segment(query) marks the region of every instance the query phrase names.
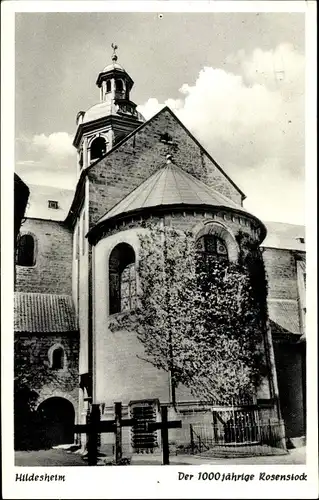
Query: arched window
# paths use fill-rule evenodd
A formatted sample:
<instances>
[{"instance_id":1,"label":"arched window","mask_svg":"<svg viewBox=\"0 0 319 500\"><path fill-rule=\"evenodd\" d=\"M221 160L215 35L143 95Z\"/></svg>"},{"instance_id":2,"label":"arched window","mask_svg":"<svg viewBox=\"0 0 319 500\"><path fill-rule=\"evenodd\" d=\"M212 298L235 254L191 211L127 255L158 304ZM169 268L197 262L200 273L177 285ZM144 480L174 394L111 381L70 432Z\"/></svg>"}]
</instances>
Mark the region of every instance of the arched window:
<instances>
[{"instance_id":1,"label":"arched window","mask_svg":"<svg viewBox=\"0 0 319 500\"><path fill-rule=\"evenodd\" d=\"M226 245L223 239L213 234L202 235L197 241L196 244L197 251L205 257L205 259L210 261L215 260L224 261L228 261L228 253Z\"/></svg>"},{"instance_id":2,"label":"arched window","mask_svg":"<svg viewBox=\"0 0 319 500\"><path fill-rule=\"evenodd\" d=\"M122 92L124 88L123 85L123 81L120 79L116 80L115 81L116 87L116 91L121 92Z\"/></svg>"},{"instance_id":3,"label":"arched window","mask_svg":"<svg viewBox=\"0 0 319 500\"><path fill-rule=\"evenodd\" d=\"M30 234L22 234L18 240L16 260L16 264L20 266L35 266L35 241L34 237Z\"/></svg>"},{"instance_id":4,"label":"arched window","mask_svg":"<svg viewBox=\"0 0 319 500\"><path fill-rule=\"evenodd\" d=\"M83 150L81 149L79 153L79 163L81 169L83 166Z\"/></svg>"},{"instance_id":5,"label":"arched window","mask_svg":"<svg viewBox=\"0 0 319 500\"><path fill-rule=\"evenodd\" d=\"M107 80L106 85L106 90L107 94L109 92L111 92L111 80Z\"/></svg>"},{"instance_id":6,"label":"arched window","mask_svg":"<svg viewBox=\"0 0 319 500\"><path fill-rule=\"evenodd\" d=\"M101 158L106 152L106 140L102 137L96 137L91 144L91 161Z\"/></svg>"},{"instance_id":7,"label":"arched window","mask_svg":"<svg viewBox=\"0 0 319 500\"><path fill-rule=\"evenodd\" d=\"M135 253L132 247L125 243L119 244L112 250L109 261L109 304L110 314L131 310L136 306L136 278Z\"/></svg>"},{"instance_id":8,"label":"arched window","mask_svg":"<svg viewBox=\"0 0 319 500\"><path fill-rule=\"evenodd\" d=\"M64 349L60 346L54 349L52 353L52 369L57 370L63 369L64 367Z\"/></svg>"}]
</instances>

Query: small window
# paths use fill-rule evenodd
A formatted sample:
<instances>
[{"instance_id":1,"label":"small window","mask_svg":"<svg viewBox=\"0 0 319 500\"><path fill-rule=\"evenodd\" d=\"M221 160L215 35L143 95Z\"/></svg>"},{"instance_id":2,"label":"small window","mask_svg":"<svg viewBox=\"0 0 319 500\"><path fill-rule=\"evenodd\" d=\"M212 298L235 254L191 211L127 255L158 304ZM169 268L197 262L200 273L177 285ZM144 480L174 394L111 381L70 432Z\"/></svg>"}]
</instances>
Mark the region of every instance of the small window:
<instances>
[{"instance_id":1,"label":"small window","mask_svg":"<svg viewBox=\"0 0 319 500\"><path fill-rule=\"evenodd\" d=\"M299 237L295 238L301 243L304 244L305 242L305 238L303 237Z\"/></svg>"},{"instance_id":2,"label":"small window","mask_svg":"<svg viewBox=\"0 0 319 500\"><path fill-rule=\"evenodd\" d=\"M59 208L58 201L54 200L48 200L48 208L53 209L57 209Z\"/></svg>"},{"instance_id":3,"label":"small window","mask_svg":"<svg viewBox=\"0 0 319 500\"><path fill-rule=\"evenodd\" d=\"M19 237L17 248L16 265L30 267L35 265L35 241L33 236L29 234L24 234Z\"/></svg>"},{"instance_id":4,"label":"small window","mask_svg":"<svg viewBox=\"0 0 319 500\"><path fill-rule=\"evenodd\" d=\"M115 82L116 86L116 91L121 92L123 91L123 81L119 79L120 80L116 80Z\"/></svg>"},{"instance_id":5,"label":"small window","mask_svg":"<svg viewBox=\"0 0 319 500\"><path fill-rule=\"evenodd\" d=\"M83 151L81 148L79 155L79 163L81 170L83 166Z\"/></svg>"},{"instance_id":6,"label":"small window","mask_svg":"<svg viewBox=\"0 0 319 500\"><path fill-rule=\"evenodd\" d=\"M204 235L198 239L197 244L196 242L197 251L203 254L204 258L211 260L221 260L228 261L228 253L227 248L224 241L220 238L214 235Z\"/></svg>"},{"instance_id":7,"label":"small window","mask_svg":"<svg viewBox=\"0 0 319 500\"><path fill-rule=\"evenodd\" d=\"M106 90L107 94L109 92L111 92L111 80L108 80L106 83Z\"/></svg>"},{"instance_id":8,"label":"small window","mask_svg":"<svg viewBox=\"0 0 319 500\"><path fill-rule=\"evenodd\" d=\"M62 347L58 347L56 348L55 348L52 354L52 369L56 370L60 370L64 368L64 351Z\"/></svg>"},{"instance_id":9,"label":"small window","mask_svg":"<svg viewBox=\"0 0 319 500\"><path fill-rule=\"evenodd\" d=\"M92 161L96 160L100 158L104 155L106 154L106 141L104 137L98 136L92 141L91 148L91 157L90 155L91 161Z\"/></svg>"},{"instance_id":10,"label":"small window","mask_svg":"<svg viewBox=\"0 0 319 500\"><path fill-rule=\"evenodd\" d=\"M172 144L173 141L171 136L166 132L167 133L161 134L160 139L161 142L169 144Z\"/></svg>"}]
</instances>

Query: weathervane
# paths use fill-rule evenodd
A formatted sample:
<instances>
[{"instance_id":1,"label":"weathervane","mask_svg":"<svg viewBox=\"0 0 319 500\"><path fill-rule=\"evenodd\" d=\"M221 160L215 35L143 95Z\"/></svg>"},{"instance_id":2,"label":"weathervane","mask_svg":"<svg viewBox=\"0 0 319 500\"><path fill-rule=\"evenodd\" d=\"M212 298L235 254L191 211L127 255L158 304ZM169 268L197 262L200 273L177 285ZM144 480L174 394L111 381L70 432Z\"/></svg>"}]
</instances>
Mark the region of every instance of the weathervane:
<instances>
[{"instance_id":1,"label":"weathervane","mask_svg":"<svg viewBox=\"0 0 319 500\"><path fill-rule=\"evenodd\" d=\"M118 48L118 46L116 44L112 43L111 46L113 49L112 61L115 61L113 62L117 61L117 58L116 51Z\"/></svg>"}]
</instances>

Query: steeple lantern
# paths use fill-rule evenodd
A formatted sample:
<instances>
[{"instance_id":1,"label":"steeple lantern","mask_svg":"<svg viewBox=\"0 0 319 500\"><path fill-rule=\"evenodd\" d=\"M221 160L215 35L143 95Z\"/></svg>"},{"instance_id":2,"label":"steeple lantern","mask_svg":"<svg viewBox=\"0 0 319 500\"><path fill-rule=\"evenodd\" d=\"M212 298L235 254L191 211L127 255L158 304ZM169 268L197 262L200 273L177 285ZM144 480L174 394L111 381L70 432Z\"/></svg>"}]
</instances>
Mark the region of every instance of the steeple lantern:
<instances>
[{"instance_id":1,"label":"steeple lantern","mask_svg":"<svg viewBox=\"0 0 319 500\"><path fill-rule=\"evenodd\" d=\"M129 101L130 96L130 92L134 84L134 82L124 69L117 61L118 58L116 54L117 46L118 45L112 44L113 52L112 59L112 63L105 67L102 72L99 73L96 83L100 90L100 97L101 101L107 101L112 99L117 100L125 100Z\"/></svg>"},{"instance_id":2,"label":"steeple lantern","mask_svg":"<svg viewBox=\"0 0 319 500\"><path fill-rule=\"evenodd\" d=\"M78 176L81 170L103 157L113 146L145 121L143 117L136 109L137 105L130 100L130 92L133 86L134 82L122 66L118 63L116 54L117 46L112 44L113 51L112 62L99 73L96 83L100 91L100 102L94 105L85 112L81 111L78 113L76 123L77 129L73 144L78 149Z\"/></svg>"}]
</instances>

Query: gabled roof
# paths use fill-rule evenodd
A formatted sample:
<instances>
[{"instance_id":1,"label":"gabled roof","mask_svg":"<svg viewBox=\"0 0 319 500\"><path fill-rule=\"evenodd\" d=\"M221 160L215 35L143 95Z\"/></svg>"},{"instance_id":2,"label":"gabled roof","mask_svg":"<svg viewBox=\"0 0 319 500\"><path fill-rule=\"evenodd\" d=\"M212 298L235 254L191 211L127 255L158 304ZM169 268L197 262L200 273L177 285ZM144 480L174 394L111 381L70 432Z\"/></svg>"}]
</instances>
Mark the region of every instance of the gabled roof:
<instances>
[{"instance_id":1,"label":"gabled roof","mask_svg":"<svg viewBox=\"0 0 319 500\"><path fill-rule=\"evenodd\" d=\"M265 239L262 244L263 247L302 251L305 252L306 250L305 239L305 226L279 222L264 222L267 229L267 235Z\"/></svg>"},{"instance_id":2,"label":"gabled roof","mask_svg":"<svg viewBox=\"0 0 319 500\"><path fill-rule=\"evenodd\" d=\"M143 209L176 205L188 207L191 205L197 206L201 205L206 206L220 206L234 209L242 212L246 212L242 206L238 205L228 198L205 184L180 168L171 162L158 170L147 179L97 221L98 224L116 217L120 215L132 213L138 210Z\"/></svg>"},{"instance_id":3,"label":"gabled roof","mask_svg":"<svg viewBox=\"0 0 319 500\"><path fill-rule=\"evenodd\" d=\"M24 217L31 218L36 218L55 221L64 221L70 208L75 191L67 189L41 185L29 185L30 193L29 199ZM49 208L48 204L49 200L58 202L58 209Z\"/></svg>"},{"instance_id":4,"label":"gabled roof","mask_svg":"<svg viewBox=\"0 0 319 500\"><path fill-rule=\"evenodd\" d=\"M14 332L44 333L64 333L77 331L77 325L76 318L71 296L64 295L16 292L14 296Z\"/></svg>"},{"instance_id":5,"label":"gabled roof","mask_svg":"<svg viewBox=\"0 0 319 500\"><path fill-rule=\"evenodd\" d=\"M86 177L91 169L97 164L109 156L110 156L123 144L141 131L145 127L151 124L160 114L169 113L173 118L183 129L200 149L204 155L208 157L210 160L240 194L243 200L247 197L237 185L226 173L222 168L206 150L174 113L169 107L166 106L148 120L135 129L127 135L120 141L102 157L90 164L87 168L82 170L76 187L76 191L68 214L65 222L72 224L74 220L74 213L75 215L82 201L81 196Z\"/></svg>"}]
</instances>

